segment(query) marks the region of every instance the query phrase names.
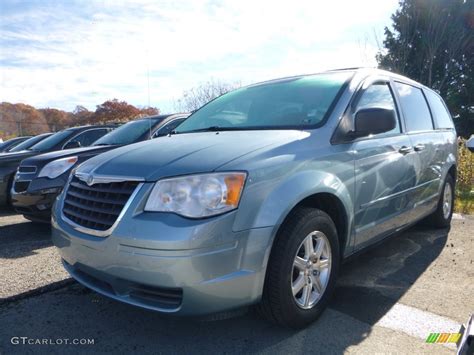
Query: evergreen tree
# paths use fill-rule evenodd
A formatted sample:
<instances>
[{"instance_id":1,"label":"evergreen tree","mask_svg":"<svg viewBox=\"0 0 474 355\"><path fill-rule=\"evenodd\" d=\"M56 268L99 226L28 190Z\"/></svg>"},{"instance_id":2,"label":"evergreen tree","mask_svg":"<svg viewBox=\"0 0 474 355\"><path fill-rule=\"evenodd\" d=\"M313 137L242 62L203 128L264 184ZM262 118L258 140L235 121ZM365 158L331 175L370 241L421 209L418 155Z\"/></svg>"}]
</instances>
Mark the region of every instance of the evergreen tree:
<instances>
[{"instance_id":1,"label":"evergreen tree","mask_svg":"<svg viewBox=\"0 0 474 355\"><path fill-rule=\"evenodd\" d=\"M457 130L459 135L468 136L474 132L474 0L401 0L399 9L392 15L392 29L385 27L384 50L377 54L377 60L380 67L407 76L436 90L445 100L454 118Z\"/></svg>"}]
</instances>

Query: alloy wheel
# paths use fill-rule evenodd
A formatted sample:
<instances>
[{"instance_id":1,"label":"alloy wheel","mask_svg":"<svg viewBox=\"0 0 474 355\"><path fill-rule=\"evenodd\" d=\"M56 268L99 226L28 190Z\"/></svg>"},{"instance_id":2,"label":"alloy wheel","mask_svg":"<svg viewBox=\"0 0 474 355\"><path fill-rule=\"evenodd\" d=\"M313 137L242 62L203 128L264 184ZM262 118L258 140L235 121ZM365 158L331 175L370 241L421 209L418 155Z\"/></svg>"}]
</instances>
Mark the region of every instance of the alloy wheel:
<instances>
[{"instance_id":1,"label":"alloy wheel","mask_svg":"<svg viewBox=\"0 0 474 355\"><path fill-rule=\"evenodd\" d=\"M444 188L443 197L443 215L445 219L448 219L450 215L452 207L452 189L451 184L447 183L446 183Z\"/></svg>"},{"instance_id":2,"label":"alloy wheel","mask_svg":"<svg viewBox=\"0 0 474 355\"><path fill-rule=\"evenodd\" d=\"M319 231L314 231L307 235L300 245L295 256L292 271L292 280L291 284L293 296L296 303L301 309L310 309L314 307L323 295L329 280L331 269L331 250L329 242L325 234Z\"/></svg>"}]
</instances>

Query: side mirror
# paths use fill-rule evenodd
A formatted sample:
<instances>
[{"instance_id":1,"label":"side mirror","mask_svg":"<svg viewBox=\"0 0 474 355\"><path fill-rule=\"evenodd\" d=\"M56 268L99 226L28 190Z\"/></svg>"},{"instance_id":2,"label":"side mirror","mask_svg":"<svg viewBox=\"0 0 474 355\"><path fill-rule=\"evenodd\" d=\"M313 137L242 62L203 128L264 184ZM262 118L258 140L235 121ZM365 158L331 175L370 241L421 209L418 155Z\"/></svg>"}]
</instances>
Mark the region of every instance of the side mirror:
<instances>
[{"instance_id":1,"label":"side mirror","mask_svg":"<svg viewBox=\"0 0 474 355\"><path fill-rule=\"evenodd\" d=\"M157 138L165 136L167 136L171 131L164 129L166 130L160 130L155 133L153 137L153 138Z\"/></svg>"},{"instance_id":2,"label":"side mirror","mask_svg":"<svg viewBox=\"0 0 474 355\"><path fill-rule=\"evenodd\" d=\"M81 145L79 141L70 141L64 145L63 149L65 149L80 148L81 146Z\"/></svg>"},{"instance_id":3,"label":"side mirror","mask_svg":"<svg viewBox=\"0 0 474 355\"><path fill-rule=\"evenodd\" d=\"M474 135L472 135L466 142L466 146L469 151L474 153Z\"/></svg>"},{"instance_id":4,"label":"side mirror","mask_svg":"<svg viewBox=\"0 0 474 355\"><path fill-rule=\"evenodd\" d=\"M374 134L378 134L390 131L396 127L396 118L394 110L390 109L382 108L365 108L358 111L355 116L355 130L350 133L354 138L366 136Z\"/></svg>"}]
</instances>

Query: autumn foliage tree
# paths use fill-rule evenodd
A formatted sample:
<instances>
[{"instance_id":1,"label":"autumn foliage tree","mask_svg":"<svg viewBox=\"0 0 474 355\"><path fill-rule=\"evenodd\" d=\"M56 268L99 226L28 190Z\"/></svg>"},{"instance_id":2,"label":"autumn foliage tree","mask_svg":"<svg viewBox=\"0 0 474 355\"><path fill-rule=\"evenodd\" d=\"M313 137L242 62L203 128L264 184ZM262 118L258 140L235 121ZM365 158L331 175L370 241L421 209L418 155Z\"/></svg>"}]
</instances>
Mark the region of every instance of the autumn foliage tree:
<instances>
[{"instance_id":1,"label":"autumn foliage tree","mask_svg":"<svg viewBox=\"0 0 474 355\"><path fill-rule=\"evenodd\" d=\"M60 110L52 108L46 108L44 109L40 109L38 110L44 117L51 131L55 132L63 129L71 125L71 118L67 112Z\"/></svg>"},{"instance_id":2,"label":"autumn foliage tree","mask_svg":"<svg viewBox=\"0 0 474 355\"><path fill-rule=\"evenodd\" d=\"M0 130L4 131L6 135L33 135L49 131L49 127L43 115L32 106L24 104L13 104L4 102L0 104Z\"/></svg>"},{"instance_id":3,"label":"autumn foliage tree","mask_svg":"<svg viewBox=\"0 0 474 355\"><path fill-rule=\"evenodd\" d=\"M94 123L103 123L113 121L127 121L141 116L157 114L159 110L155 108L146 108L142 110L124 101L120 101L116 99L112 99L114 100L109 100L97 106L95 113L91 117L90 121Z\"/></svg>"},{"instance_id":4,"label":"autumn foliage tree","mask_svg":"<svg viewBox=\"0 0 474 355\"><path fill-rule=\"evenodd\" d=\"M115 120L120 121L124 120L128 120L136 117L140 115L140 110L134 106L129 104L124 101L119 101L116 99L112 99L114 100L109 100L97 106L97 108L94 115L92 116L91 121L95 123L103 123Z\"/></svg>"},{"instance_id":5,"label":"autumn foliage tree","mask_svg":"<svg viewBox=\"0 0 474 355\"><path fill-rule=\"evenodd\" d=\"M106 101L98 106L95 111L91 111L83 106L77 106L72 112L68 112L53 108L45 108L37 109L32 106L19 103L15 104L4 102L0 104L0 138L6 139L13 136L26 135L33 135L49 131L54 132L69 127L90 124L97 124L111 122L124 122L139 117L159 114L159 109L152 107L138 108L126 102L115 99Z\"/></svg>"},{"instance_id":6,"label":"autumn foliage tree","mask_svg":"<svg viewBox=\"0 0 474 355\"><path fill-rule=\"evenodd\" d=\"M87 124L91 118L94 113L93 111L89 111L86 107L79 105L77 105L74 110L70 113L69 112L70 121L75 123L73 124L76 125L80 125Z\"/></svg>"}]
</instances>

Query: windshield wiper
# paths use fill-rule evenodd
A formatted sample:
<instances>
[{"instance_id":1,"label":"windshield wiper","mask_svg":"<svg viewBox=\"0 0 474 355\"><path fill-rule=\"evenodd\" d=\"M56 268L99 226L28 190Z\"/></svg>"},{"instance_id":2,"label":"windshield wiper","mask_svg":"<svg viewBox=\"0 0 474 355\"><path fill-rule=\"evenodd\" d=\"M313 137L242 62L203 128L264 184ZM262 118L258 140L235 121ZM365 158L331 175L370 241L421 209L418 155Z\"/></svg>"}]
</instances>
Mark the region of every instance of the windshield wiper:
<instances>
[{"instance_id":1,"label":"windshield wiper","mask_svg":"<svg viewBox=\"0 0 474 355\"><path fill-rule=\"evenodd\" d=\"M170 132L170 134L177 134L188 133L207 132L211 132L226 131L230 131L243 130L243 128L241 127L229 127L213 126L209 126L209 127L192 130L186 131L177 131L175 130Z\"/></svg>"},{"instance_id":2,"label":"windshield wiper","mask_svg":"<svg viewBox=\"0 0 474 355\"><path fill-rule=\"evenodd\" d=\"M119 144L114 144L104 143L100 143L98 144L94 144L94 146L106 146L113 145L117 145Z\"/></svg>"}]
</instances>

